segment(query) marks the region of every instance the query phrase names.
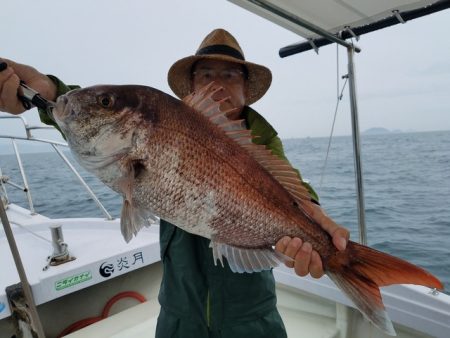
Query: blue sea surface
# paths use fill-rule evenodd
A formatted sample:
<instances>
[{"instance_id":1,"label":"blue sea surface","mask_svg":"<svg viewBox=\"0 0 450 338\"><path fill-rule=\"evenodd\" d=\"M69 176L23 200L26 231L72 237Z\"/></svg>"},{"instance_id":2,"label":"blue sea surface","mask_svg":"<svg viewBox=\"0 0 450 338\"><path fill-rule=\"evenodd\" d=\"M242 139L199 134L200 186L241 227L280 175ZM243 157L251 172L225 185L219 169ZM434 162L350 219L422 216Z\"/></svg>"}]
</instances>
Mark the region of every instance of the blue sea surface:
<instances>
[{"instance_id":1,"label":"blue sea surface","mask_svg":"<svg viewBox=\"0 0 450 338\"><path fill-rule=\"evenodd\" d=\"M450 131L418 133L393 133L378 135L361 135L361 151L366 221L368 244L377 249L407 260L428 270L437 276L444 284L448 294L450 290ZM336 222L350 229L352 240L359 240L356 194L356 182L354 173L353 146L351 137L335 137L332 141L325 171L323 170L328 144L328 138L289 139L284 141L285 151L292 164L301 170L303 178L308 180L319 194L321 205Z\"/></svg>"},{"instance_id":2,"label":"blue sea surface","mask_svg":"<svg viewBox=\"0 0 450 338\"><path fill-rule=\"evenodd\" d=\"M450 131L418 133L392 133L380 135L361 135L362 166L364 175L365 204L368 244L376 248L407 260L428 270L440 278L445 285L447 293L450 289ZM349 228L353 240L358 240L358 227L352 139L348 136L333 138L326 168L323 172L329 138L288 139L283 141L286 153L292 164L301 170L303 178L308 180L319 194L321 205L335 221ZM38 212L51 218L72 217L104 217L56 153L23 154L23 161L35 207ZM122 202L120 197L72 161L108 210L115 217L119 216ZM5 175L10 176L13 182L22 183L15 155L0 155L0 167ZM8 197L14 203L27 207L27 201L24 193L7 185Z\"/></svg>"}]
</instances>

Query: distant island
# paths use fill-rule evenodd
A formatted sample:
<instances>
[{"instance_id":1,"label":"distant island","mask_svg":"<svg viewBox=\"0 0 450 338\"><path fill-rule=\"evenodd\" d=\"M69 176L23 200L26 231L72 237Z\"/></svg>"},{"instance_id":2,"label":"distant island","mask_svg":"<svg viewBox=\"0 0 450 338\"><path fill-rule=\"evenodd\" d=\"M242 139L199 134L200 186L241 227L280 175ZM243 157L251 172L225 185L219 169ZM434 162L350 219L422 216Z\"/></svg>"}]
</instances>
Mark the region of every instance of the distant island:
<instances>
[{"instance_id":1,"label":"distant island","mask_svg":"<svg viewBox=\"0 0 450 338\"><path fill-rule=\"evenodd\" d=\"M396 133L402 133L402 131L397 129L398 130L389 130L385 128L379 127L373 127L375 128L370 128L364 131L363 134L368 135L374 135Z\"/></svg>"}]
</instances>

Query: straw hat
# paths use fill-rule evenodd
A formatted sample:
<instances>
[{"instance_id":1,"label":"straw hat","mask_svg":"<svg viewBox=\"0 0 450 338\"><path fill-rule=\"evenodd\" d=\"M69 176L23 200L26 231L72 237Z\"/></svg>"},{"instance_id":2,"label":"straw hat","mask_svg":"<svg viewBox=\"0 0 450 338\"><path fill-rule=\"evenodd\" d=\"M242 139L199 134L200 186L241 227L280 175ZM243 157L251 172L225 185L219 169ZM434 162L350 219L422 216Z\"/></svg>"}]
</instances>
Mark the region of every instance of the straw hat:
<instances>
[{"instance_id":1,"label":"straw hat","mask_svg":"<svg viewBox=\"0 0 450 338\"><path fill-rule=\"evenodd\" d=\"M270 86L272 78L271 71L266 67L246 61L243 53L236 39L228 32L222 29L215 29L205 37L194 55L183 58L173 64L168 73L168 81L169 85L173 91L179 98L183 98L190 93L192 67L197 61L205 59L228 61L244 65L248 71L248 92L246 106L255 102L263 96Z\"/></svg>"}]
</instances>

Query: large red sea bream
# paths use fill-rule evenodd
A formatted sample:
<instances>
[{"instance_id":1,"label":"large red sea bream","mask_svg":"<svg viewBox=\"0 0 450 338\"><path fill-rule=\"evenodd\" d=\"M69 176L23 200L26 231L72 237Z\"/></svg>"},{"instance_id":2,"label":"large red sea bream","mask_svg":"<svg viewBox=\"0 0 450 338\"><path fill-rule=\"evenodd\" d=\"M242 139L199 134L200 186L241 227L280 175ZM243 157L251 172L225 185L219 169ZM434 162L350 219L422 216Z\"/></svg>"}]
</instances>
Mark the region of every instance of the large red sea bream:
<instances>
[{"instance_id":1,"label":"large red sea bream","mask_svg":"<svg viewBox=\"0 0 450 338\"><path fill-rule=\"evenodd\" d=\"M309 215L315 206L291 165L273 155L265 147L254 144L242 121L230 121L220 109L220 103L212 100L212 91L208 87L183 102L153 88L133 85L121 86L102 85L73 91L58 98L54 117L66 137L72 151L82 165L124 198L121 220L122 233L128 242L147 222L152 213L190 232L210 239L215 261L225 258L234 272L255 272L271 268L290 259L274 250L273 246L282 236L298 237L311 243L314 249L320 254L325 272L356 305L363 314L377 326L389 334L396 334L385 311L378 286L401 283L418 284L442 290L441 282L426 271L407 262L351 241L345 251L337 251L329 235Z\"/></svg>"}]
</instances>

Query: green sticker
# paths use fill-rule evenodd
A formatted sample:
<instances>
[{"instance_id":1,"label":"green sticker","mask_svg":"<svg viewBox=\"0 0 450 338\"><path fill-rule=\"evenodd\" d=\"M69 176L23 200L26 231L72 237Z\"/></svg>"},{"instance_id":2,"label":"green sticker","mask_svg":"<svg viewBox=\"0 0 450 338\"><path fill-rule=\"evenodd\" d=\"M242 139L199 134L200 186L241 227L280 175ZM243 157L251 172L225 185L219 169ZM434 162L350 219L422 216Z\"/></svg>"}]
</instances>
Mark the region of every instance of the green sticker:
<instances>
[{"instance_id":1,"label":"green sticker","mask_svg":"<svg viewBox=\"0 0 450 338\"><path fill-rule=\"evenodd\" d=\"M55 288L58 292L59 291L66 288L71 287L77 284L85 282L91 279L92 279L92 275L90 271L86 271L60 280L55 282Z\"/></svg>"}]
</instances>

